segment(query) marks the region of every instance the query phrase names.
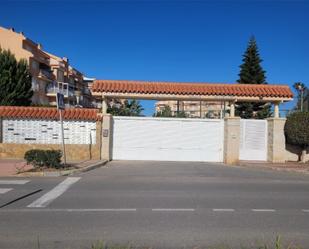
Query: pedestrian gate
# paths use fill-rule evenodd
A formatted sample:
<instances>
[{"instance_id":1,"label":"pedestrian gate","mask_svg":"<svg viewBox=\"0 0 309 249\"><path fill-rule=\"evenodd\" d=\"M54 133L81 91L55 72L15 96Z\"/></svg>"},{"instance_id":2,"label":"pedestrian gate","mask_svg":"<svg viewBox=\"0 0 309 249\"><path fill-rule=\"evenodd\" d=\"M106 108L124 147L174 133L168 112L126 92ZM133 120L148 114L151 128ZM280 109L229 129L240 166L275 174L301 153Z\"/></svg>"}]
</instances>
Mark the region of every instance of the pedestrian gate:
<instances>
[{"instance_id":1,"label":"pedestrian gate","mask_svg":"<svg viewBox=\"0 0 309 249\"><path fill-rule=\"evenodd\" d=\"M267 161L267 120L250 120L242 119L240 122L240 151L239 160L254 160Z\"/></svg>"}]
</instances>

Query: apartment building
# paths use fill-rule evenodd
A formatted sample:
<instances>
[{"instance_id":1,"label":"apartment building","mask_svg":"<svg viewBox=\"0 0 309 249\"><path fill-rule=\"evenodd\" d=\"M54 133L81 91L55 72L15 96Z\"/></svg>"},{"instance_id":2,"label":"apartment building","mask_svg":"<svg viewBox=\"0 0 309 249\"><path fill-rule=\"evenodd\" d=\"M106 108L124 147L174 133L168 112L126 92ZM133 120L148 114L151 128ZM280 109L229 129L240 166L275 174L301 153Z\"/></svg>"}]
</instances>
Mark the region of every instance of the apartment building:
<instances>
[{"instance_id":1,"label":"apartment building","mask_svg":"<svg viewBox=\"0 0 309 249\"><path fill-rule=\"evenodd\" d=\"M169 106L171 110L173 116L175 116L176 115L178 111L183 112L185 113L187 117L192 118L222 118L224 117L224 113L228 110L228 103L221 102L217 101L178 101L175 100L171 101L157 101L155 105L155 109L156 113L161 111L166 107L164 106Z\"/></svg>"},{"instance_id":2,"label":"apartment building","mask_svg":"<svg viewBox=\"0 0 309 249\"><path fill-rule=\"evenodd\" d=\"M68 106L91 107L92 100L90 91L88 87L88 83L84 81L84 75L79 71L71 66L70 66L68 58L57 56L43 50L42 45L34 42L28 38L21 32L15 32L14 28L8 29L0 27L0 45L2 49L10 50L15 56L17 60L26 59L28 63L30 72L32 76L32 86L34 94L32 98L32 103L35 105L56 105L56 93L60 92L64 94L65 104Z\"/></svg>"}]
</instances>

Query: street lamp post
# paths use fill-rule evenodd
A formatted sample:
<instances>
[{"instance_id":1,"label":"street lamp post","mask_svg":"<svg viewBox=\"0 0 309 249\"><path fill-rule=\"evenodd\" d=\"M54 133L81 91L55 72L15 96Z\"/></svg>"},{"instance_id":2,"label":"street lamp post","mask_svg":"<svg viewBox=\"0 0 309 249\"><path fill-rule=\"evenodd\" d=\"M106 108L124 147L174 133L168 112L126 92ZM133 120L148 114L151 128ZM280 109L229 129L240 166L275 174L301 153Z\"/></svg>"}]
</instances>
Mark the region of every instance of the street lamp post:
<instances>
[{"instance_id":1,"label":"street lamp post","mask_svg":"<svg viewBox=\"0 0 309 249\"><path fill-rule=\"evenodd\" d=\"M302 86L301 91L301 112L303 112L303 99L304 93L304 89Z\"/></svg>"}]
</instances>

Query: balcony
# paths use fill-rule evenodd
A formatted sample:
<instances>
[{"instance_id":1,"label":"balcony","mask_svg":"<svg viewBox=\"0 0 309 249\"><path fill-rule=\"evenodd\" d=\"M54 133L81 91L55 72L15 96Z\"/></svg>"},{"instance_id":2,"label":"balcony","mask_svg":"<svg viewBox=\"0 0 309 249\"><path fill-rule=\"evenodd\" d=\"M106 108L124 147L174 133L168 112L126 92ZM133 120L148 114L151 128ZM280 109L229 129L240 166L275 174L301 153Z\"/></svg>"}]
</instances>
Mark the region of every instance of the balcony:
<instances>
[{"instance_id":1,"label":"balcony","mask_svg":"<svg viewBox=\"0 0 309 249\"><path fill-rule=\"evenodd\" d=\"M83 92L82 90L83 94L87 95L91 95L91 92L89 88L83 88Z\"/></svg>"},{"instance_id":2,"label":"balcony","mask_svg":"<svg viewBox=\"0 0 309 249\"><path fill-rule=\"evenodd\" d=\"M64 62L59 61L58 64L59 62L59 66L65 68L66 66Z\"/></svg>"},{"instance_id":3,"label":"balcony","mask_svg":"<svg viewBox=\"0 0 309 249\"><path fill-rule=\"evenodd\" d=\"M57 93L61 93L63 94L65 98L72 97L76 96L75 95L74 92L74 88L69 85L69 83L59 82L55 82L48 84L46 88L46 92L47 96L56 96Z\"/></svg>"},{"instance_id":4,"label":"balcony","mask_svg":"<svg viewBox=\"0 0 309 249\"><path fill-rule=\"evenodd\" d=\"M49 80L52 80L52 72L50 70L44 69L40 69L39 72L38 77L41 78Z\"/></svg>"}]
</instances>

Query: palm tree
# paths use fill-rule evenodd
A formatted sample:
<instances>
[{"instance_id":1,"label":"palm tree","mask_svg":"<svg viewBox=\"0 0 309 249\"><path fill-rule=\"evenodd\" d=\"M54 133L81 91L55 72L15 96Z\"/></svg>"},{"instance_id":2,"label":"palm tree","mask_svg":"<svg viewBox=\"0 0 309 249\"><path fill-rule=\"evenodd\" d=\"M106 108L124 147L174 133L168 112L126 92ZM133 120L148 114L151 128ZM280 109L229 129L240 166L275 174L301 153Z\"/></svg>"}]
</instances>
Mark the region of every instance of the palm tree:
<instances>
[{"instance_id":1,"label":"palm tree","mask_svg":"<svg viewBox=\"0 0 309 249\"><path fill-rule=\"evenodd\" d=\"M128 100L122 101L124 102L115 99L115 100L110 101L109 104L107 112L115 116L142 116L142 112L144 109L138 100Z\"/></svg>"},{"instance_id":2,"label":"palm tree","mask_svg":"<svg viewBox=\"0 0 309 249\"><path fill-rule=\"evenodd\" d=\"M153 114L155 115L152 116L157 117L173 117L172 112L170 106L166 105L164 105L164 107L159 111Z\"/></svg>"},{"instance_id":3,"label":"palm tree","mask_svg":"<svg viewBox=\"0 0 309 249\"><path fill-rule=\"evenodd\" d=\"M144 109L141 105L139 101L137 100L125 100L124 102L125 116L141 116L141 114Z\"/></svg>"},{"instance_id":4,"label":"palm tree","mask_svg":"<svg viewBox=\"0 0 309 249\"><path fill-rule=\"evenodd\" d=\"M304 83L300 82L295 82L293 86L296 91L297 91L298 95L298 100L296 108L301 110L302 112L303 110L303 103L304 93L306 89L306 87Z\"/></svg>"}]
</instances>

